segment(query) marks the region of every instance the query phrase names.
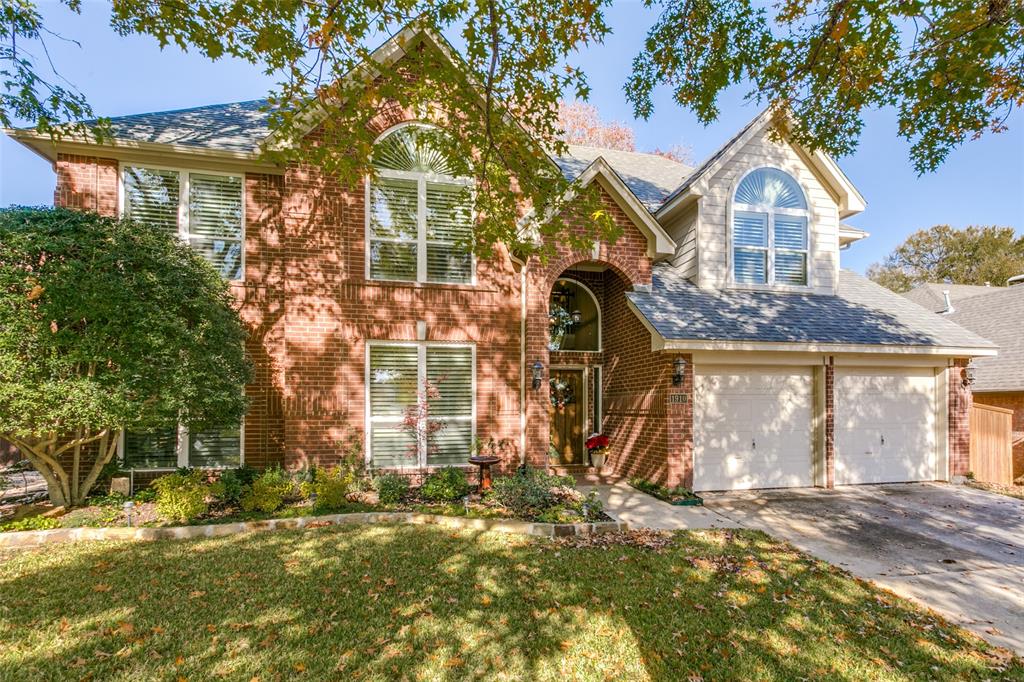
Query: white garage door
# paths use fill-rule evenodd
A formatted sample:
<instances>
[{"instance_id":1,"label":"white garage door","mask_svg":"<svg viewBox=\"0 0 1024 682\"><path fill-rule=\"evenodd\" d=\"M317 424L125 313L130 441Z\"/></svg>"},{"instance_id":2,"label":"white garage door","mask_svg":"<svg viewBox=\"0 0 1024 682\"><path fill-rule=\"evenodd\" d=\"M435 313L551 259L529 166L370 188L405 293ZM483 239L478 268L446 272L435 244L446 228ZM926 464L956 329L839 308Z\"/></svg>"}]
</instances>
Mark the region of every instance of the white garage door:
<instances>
[{"instance_id":1,"label":"white garage door","mask_svg":"<svg viewBox=\"0 0 1024 682\"><path fill-rule=\"evenodd\" d=\"M835 481L837 485L848 484L936 480L936 380L932 369L898 370L875 368L837 368L834 387L835 425Z\"/></svg>"},{"instance_id":2,"label":"white garage door","mask_svg":"<svg viewBox=\"0 0 1024 682\"><path fill-rule=\"evenodd\" d=\"M751 368L696 366L695 371L694 459L694 488L700 490L734 490L739 489L812 486L812 373L810 368L755 367Z\"/></svg>"}]
</instances>

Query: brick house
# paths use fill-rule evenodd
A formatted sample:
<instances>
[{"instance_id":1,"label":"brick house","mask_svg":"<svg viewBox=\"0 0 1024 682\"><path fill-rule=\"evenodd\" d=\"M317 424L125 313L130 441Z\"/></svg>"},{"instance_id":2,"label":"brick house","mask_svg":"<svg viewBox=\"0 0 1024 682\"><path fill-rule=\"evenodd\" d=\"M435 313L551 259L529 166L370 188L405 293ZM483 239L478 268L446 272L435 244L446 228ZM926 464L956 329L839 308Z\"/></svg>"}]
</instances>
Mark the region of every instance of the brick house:
<instances>
[{"instance_id":1,"label":"brick house","mask_svg":"<svg viewBox=\"0 0 1024 682\"><path fill-rule=\"evenodd\" d=\"M864 209L864 200L832 159L769 136L770 116L760 115L696 169L654 155L580 147L552 161L579 186L595 185L624 235L581 252L560 246L556 258L523 262L503 248L486 260L459 253L451 245L473 225L459 199L462 182L417 143L417 122L389 112L376 118L378 180L347 188L309 166L269 164L257 152L270 131L259 101L114 118L115 144L50 140L31 131L7 132L51 162L58 177L54 204L111 215L122 213L165 226L202 251L229 279L250 334L247 348L256 368L245 424L200 434L178 429L126 436L119 456L136 472L156 472L180 465L202 466L330 464L352 443L360 445L370 466L420 472L436 466L465 464L475 437L507 439L516 449L505 463L591 472L583 440L594 431L610 436L612 447L604 472L708 489L815 486L888 481L944 480L967 471L969 390L961 375L970 358L996 352L988 341L840 268L840 248L866 235L840 222ZM413 444L398 423L425 378L441 382L431 417L446 422L435 451ZM438 38L410 28L374 55L382 61L415 57L415 46Z\"/></svg>"},{"instance_id":2,"label":"brick house","mask_svg":"<svg viewBox=\"0 0 1024 682\"><path fill-rule=\"evenodd\" d=\"M999 356L980 358L975 362L974 382L971 386L974 403L1012 410L1012 437L1013 458L1012 475L1015 480L1024 479L1024 337L1021 333L1021 325L1024 318L1024 285L1017 283L1021 278L1011 278L1009 286L977 286L930 283L919 286L903 295L908 299L996 343L999 348Z\"/></svg>"}]
</instances>

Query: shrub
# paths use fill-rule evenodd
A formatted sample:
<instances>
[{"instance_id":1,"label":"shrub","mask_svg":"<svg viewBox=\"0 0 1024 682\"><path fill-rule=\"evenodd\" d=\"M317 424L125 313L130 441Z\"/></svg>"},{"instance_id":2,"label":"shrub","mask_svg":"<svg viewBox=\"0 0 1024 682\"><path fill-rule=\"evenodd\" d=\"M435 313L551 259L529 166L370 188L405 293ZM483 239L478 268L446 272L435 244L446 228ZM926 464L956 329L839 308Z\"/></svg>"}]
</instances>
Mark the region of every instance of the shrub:
<instances>
[{"instance_id":1,"label":"shrub","mask_svg":"<svg viewBox=\"0 0 1024 682\"><path fill-rule=\"evenodd\" d=\"M420 488L419 494L425 499L431 501L453 501L463 498L469 493L470 487L465 471L460 468L446 467L429 475Z\"/></svg>"},{"instance_id":2,"label":"shrub","mask_svg":"<svg viewBox=\"0 0 1024 682\"><path fill-rule=\"evenodd\" d=\"M407 492L409 487L409 482L407 478L398 474L392 473L387 473L376 476L373 482L374 488L378 494L379 501L384 504L394 504L400 501Z\"/></svg>"},{"instance_id":3,"label":"shrub","mask_svg":"<svg viewBox=\"0 0 1024 682\"><path fill-rule=\"evenodd\" d=\"M355 485L355 475L351 470L337 466L330 469L318 469L312 484L312 492L316 494L315 509L320 510L336 510L342 508L346 503L346 495Z\"/></svg>"},{"instance_id":4,"label":"shrub","mask_svg":"<svg viewBox=\"0 0 1024 682\"><path fill-rule=\"evenodd\" d=\"M239 506L242 498L259 474L257 469L244 465L238 468L228 469L221 473L215 495L223 504L231 506Z\"/></svg>"},{"instance_id":5,"label":"shrub","mask_svg":"<svg viewBox=\"0 0 1024 682\"><path fill-rule=\"evenodd\" d=\"M0 524L0 532L8 532L34 530L46 530L56 528L61 526L61 522L59 519L46 517L38 515L28 517L15 521L10 521Z\"/></svg>"},{"instance_id":6,"label":"shrub","mask_svg":"<svg viewBox=\"0 0 1024 682\"><path fill-rule=\"evenodd\" d=\"M495 480L490 498L517 516L545 522L562 523L595 520L601 516L602 505L595 492L586 495L575 488L572 477L551 475L544 472L527 468L519 471L513 476L500 477Z\"/></svg>"},{"instance_id":7,"label":"shrub","mask_svg":"<svg viewBox=\"0 0 1024 682\"><path fill-rule=\"evenodd\" d=\"M196 518L208 511L207 497L210 493L210 487L204 482L201 472L183 473L179 471L159 478L151 484L156 493L156 509L158 514L165 519L184 523Z\"/></svg>"},{"instance_id":8,"label":"shrub","mask_svg":"<svg viewBox=\"0 0 1024 682\"><path fill-rule=\"evenodd\" d=\"M136 492L132 499L138 504L153 502L156 500L156 491L151 488L146 488Z\"/></svg>"},{"instance_id":9,"label":"shrub","mask_svg":"<svg viewBox=\"0 0 1024 682\"><path fill-rule=\"evenodd\" d=\"M241 507L245 512L259 511L269 513L275 511L281 507L286 499L294 491L294 484L286 472L276 467L265 470L259 477L254 480L248 490L243 495L241 499Z\"/></svg>"}]
</instances>

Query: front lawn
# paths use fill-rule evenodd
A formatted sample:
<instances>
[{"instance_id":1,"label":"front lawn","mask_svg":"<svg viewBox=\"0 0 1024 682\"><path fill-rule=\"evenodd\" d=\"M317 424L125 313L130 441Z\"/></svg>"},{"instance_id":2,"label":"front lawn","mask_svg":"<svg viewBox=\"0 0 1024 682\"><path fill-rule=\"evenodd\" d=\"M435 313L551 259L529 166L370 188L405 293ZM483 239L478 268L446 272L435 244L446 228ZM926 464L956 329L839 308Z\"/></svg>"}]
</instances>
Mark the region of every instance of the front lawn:
<instances>
[{"instance_id":1,"label":"front lawn","mask_svg":"<svg viewBox=\"0 0 1024 682\"><path fill-rule=\"evenodd\" d=\"M961 630L760 533L728 531L681 533L664 552L622 545L579 547L517 536L450 531L434 527L380 525L242 535L206 540L130 544L82 543L0 556L0 679L195 680L215 679L503 680L786 680L1023 679L1024 666Z\"/></svg>"}]
</instances>

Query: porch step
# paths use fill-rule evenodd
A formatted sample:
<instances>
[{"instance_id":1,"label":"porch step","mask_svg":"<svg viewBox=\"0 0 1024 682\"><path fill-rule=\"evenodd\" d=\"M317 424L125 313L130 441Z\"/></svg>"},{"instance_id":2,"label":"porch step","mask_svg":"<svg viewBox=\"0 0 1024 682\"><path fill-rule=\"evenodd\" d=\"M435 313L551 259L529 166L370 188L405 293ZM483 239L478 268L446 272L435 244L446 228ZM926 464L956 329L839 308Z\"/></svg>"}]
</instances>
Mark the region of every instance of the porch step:
<instances>
[{"instance_id":1,"label":"porch step","mask_svg":"<svg viewBox=\"0 0 1024 682\"><path fill-rule=\"evenodd\" d=\"M626 479L618 474L601 472L593 467L582 465L569 466L551 466L551 473L562 476L568 475L573 476L578 484L591 485L612 485Z\"/></svg>"}]
</instances>

